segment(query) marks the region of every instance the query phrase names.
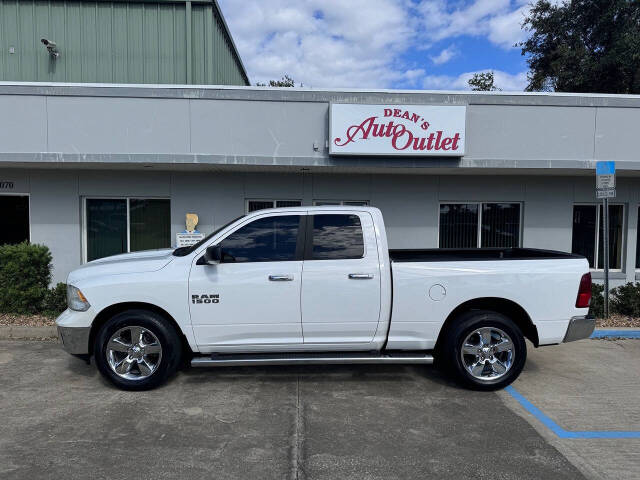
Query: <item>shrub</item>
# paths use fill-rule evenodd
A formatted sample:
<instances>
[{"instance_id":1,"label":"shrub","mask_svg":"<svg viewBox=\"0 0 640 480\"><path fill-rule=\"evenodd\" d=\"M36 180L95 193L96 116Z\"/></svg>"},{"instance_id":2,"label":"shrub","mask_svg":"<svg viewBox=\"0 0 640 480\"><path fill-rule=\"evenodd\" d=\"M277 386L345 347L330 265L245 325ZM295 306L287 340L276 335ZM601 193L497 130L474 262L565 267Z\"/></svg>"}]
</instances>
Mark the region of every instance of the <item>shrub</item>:
<instances>
[{"instance_id":1,"label":"shrub","mask_svg":"<svg viewBox=\"0 0 640 480\"><path fill-rule=\"evenodd\" d=\"M632 282L622 285L611 290L612 295L610 302L612 312L631 317L640 317L640 283L630 283Z\"/></svg>"},{"instance_id":2,"label":"shrub","mask_svg":"<svg viewBox=\"0 0 640 480\"><path fill-rule=\"evenodd\" d=\"M591 292L592 292L591 302L590 307L589 314L598 318L602 318L604 315L604 286L600 284L593 283Z\"/></svg>"},{"instance_id":3,"label":"shrub","mask_svg":"<svg viewBox=\"0 0 640 480\"><path fill-rule=\"evenodd\" d=\"M21 314L38 313L42 311L44 300L48 293L48 287L51 280L51 264L52 256L47 246L25 243L14 245L0 245L0 312Z\"/></svg>"},{"instance_id":4,"label":"shrub","mask_svg":"<svg viewBox=\"0 0 640 480\"><path fill-rule=\"evenodd\" d=\"M43 313L50 316L56 316L63 312L67 307L67 302L66 291L67 285L61 281L54 287L48 290L44 300Z\"/></svg>"}]
</instances>

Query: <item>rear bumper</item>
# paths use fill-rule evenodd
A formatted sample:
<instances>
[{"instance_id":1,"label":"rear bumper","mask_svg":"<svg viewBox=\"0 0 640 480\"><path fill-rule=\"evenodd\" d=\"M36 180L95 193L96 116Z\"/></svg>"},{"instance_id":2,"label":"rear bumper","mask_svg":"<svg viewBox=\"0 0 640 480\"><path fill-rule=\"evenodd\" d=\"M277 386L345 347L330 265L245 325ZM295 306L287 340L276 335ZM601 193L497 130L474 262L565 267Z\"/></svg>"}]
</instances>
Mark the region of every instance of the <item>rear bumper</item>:
<instances>
[{"instance_id":1,"label":"rear bumper","mask_svg":"<svg viewBox=\"0 0 640 480\"><path fill-rule=\"evenodd\" d=\"M578 316L570 319L569 325L566 332L563 342L569 342L587 338L589 338L595 329L595 318L588 316Z\"/></svg>"}]
</instances>

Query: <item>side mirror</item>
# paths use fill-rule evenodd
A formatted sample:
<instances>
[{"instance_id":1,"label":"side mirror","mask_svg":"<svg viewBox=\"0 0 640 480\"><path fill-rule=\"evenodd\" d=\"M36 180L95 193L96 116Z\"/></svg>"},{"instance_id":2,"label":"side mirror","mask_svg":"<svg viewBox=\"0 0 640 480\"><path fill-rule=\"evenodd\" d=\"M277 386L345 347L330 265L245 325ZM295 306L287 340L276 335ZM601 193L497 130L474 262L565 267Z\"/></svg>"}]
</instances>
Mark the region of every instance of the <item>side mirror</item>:
<instances>
[{"instance_id":1,"label":"side mirror","mask_svg":"<svg viewBox=\"0 0 640 480\"><path fill-rule=\"evenodd\" d=\"M207 248L204 255L204 259L206 264L211 265L215 265L220 263L222 259L222 247L219 245L215 245Z\"/></svg>"}]
</instances>

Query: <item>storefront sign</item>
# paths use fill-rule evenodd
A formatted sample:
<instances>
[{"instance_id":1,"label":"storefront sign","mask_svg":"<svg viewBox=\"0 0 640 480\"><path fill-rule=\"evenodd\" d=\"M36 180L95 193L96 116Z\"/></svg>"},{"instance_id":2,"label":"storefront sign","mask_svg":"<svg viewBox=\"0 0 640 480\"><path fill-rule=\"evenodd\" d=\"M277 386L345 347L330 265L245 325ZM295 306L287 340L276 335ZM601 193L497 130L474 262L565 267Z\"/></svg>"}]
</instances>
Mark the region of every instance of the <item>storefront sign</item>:
<instances>
[{"instance_id":1,"label":"storefront sign","mask_svg":"<svg viewBox=\"0 0 640 480\"><path fill-rule=\"evenodd\" d=\"M329 151L330 155L437 156L463 156L465 149L465 126L466 106L387 105L330 104L330 132Z\"/></svg>"},{"instance_id":2,"label":"storefront sign","mask_svg":"<svg viewBox=\"0 0 640 480\"><path fill-rule=\"evenodd\" d=\"M196 226L199 220L198 215L194 213L187 213L186 216L186 222L185 220L186 227L185 231L176 234L176 247L184 247L193 245L197 243L205 237L204 234L196 230Z\"/></svg>"}]
</instances>

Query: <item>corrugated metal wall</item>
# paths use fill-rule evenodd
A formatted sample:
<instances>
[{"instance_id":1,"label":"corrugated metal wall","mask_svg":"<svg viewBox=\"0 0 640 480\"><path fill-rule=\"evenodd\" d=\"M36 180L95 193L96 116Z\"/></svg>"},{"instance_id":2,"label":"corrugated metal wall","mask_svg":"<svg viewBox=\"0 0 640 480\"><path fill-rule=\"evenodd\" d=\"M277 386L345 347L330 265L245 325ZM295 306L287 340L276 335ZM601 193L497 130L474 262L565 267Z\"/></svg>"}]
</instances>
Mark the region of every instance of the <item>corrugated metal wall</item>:
<instances>
[{"instance_id":1,"label":"corrugated metal wall","mask_svg":"<svg viewBox=\"0 0 640 480\"><path fill-rule=\"evenodd\" d=\"M122 2L90 1L22 1L0 0L0 80L78 82L247 85L246 79L212 1L189 2L169 1ZM52 58L40 41L42 37L56 42L60 57Z\"/></svg>"}]
</instances>

